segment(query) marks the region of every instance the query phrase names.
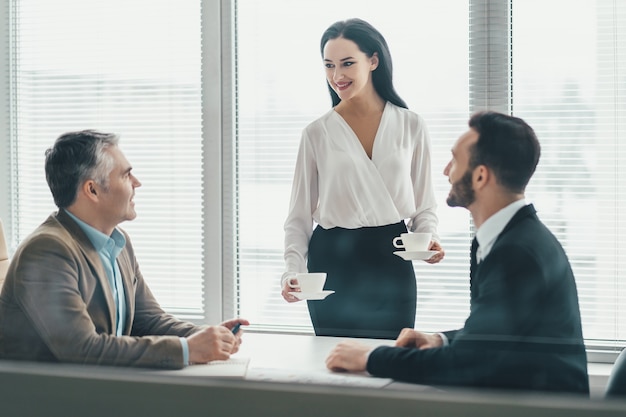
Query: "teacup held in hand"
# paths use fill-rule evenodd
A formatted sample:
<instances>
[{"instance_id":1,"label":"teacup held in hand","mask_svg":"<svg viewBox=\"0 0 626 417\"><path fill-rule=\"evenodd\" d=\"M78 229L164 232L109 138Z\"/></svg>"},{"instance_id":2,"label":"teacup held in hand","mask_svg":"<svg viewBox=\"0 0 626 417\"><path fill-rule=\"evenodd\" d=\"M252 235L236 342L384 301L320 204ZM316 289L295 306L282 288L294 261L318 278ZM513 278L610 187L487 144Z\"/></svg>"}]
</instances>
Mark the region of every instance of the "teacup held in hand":
<instances>
[{"instance_id":1,"label":"teacup held in hand","mask_svg":"<svg viewBox=\"0 0 626 417\"><path fill-rule=\"evenodd\" d=\"M398 237L393 238L393 245L397 248L404 249L407 251L428 251L432 236L432 233L403 233Z\"/></svg>"},{"instance_id":2,"label":"teacup held in hand","mask_svg":"<svg viewBox=\"0 0 626 417\"><path fill-rule=\"evenodd\" d=\"M304 293L318 293L322 292L325 282L327 274L325 273L297 273L295 279L297 281L297 285L294 285L290 280L288 283L289 287L294 288L298 288Z\"/></svg>"}]
</instances>

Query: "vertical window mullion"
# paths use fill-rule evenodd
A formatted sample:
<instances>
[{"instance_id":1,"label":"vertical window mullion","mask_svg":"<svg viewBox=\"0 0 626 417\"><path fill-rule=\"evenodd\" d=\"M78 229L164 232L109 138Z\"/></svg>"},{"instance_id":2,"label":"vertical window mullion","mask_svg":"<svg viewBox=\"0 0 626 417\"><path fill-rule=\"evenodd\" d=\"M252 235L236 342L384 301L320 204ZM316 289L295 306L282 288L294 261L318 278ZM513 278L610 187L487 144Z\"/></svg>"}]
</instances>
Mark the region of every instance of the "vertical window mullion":
<instances>
[{"instance_id":1,"label":"vertical window mullion","mask_svg":"<svg viewBox=\"0 0 626 417\"><path fill-rule=\"evenodd\" d=\"M469 65L470 87L470 112L487 109L507 113L512 112L511 77L511 0L470 0L470 42Z\"/></svg>"}]
</instances>

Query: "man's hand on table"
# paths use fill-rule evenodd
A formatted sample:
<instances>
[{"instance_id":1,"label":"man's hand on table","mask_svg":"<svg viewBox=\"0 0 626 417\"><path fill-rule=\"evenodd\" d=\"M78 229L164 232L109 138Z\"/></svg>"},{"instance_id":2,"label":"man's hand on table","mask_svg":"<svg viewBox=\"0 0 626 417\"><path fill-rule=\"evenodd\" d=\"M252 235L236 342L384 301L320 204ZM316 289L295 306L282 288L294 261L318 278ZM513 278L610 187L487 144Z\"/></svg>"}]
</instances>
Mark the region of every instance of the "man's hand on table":
<instances>
[{"instance_id":1,"label":"man's hand on table","mask_svg":"<svg viewBox=\"0 0 626 417\"><path fill-rule=\"evenodd\" d=\"M343 341L333 348L326 360L326 365L328 369L337 372L345 371L354 372L358 372L365 371L367 366L367 361L369 353L372 349L372 347L355 341Z\"/></svg>"},{"instance_id":2,"label":"man's hand on table","mask_svg":"<svg viewBox=\"0 0 626 417\"><path fill-rule=\"evenodd\" d=\"M345 371L354 372L366 371L369 354L373 349L372 347L355 341L343 341L333 348L326 359L326 365L328 369L337 372ZM442 346L443 342L439 334L427 334L408 328L404 328L401 332L395 343L395 347L402 347L422 349L428 349Z\"/></svg>"},{"instance_id":3,"label":"man's hand on table","mask_svg":"<svg viewBox=\"0 0 626 417\"><path fill-rule=\"evenodd\" d=\"M236 324L249 325L249 321L241 318L236 318L224 322L216 326L208 326L187 338L189 349L189 363L206 363L215 360L225 360L238 351L242 340L243 329L238 329L237 334L233 334L232 329Z\"/></svg>"}]
</instances>

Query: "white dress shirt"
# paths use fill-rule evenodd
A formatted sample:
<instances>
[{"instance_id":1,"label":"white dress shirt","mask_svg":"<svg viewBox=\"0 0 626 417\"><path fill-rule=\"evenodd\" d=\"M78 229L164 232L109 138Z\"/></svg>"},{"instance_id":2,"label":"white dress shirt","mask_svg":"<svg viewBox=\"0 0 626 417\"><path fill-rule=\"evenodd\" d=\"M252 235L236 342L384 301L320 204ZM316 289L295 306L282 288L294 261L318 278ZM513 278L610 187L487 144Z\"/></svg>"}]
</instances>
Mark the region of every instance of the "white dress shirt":
<instances>
[{"instance_id":1,"label":"white dress shirt","mask_svg":"<svg viewBox=\"0 0 626 417\"><path fill-rule=\"evenodd\" d=\"M476 233L476 238L479 246L478 246L476 254L476 260L477 264L486 258L498 237L505 227L516 213L523 207L526 205L525 199L520 199L503 208L488 218L480 227Z\"/></svg>"},{"instance_id":2,"label":"white dress shirt","mask_svg":"<svg viewBox=\"0 0 626 417\"><path fill-rule=\"evenodd\" d=\"M410 232L433 232L433 239L438 241L437 228L436 201L432 183L430 145L427 129L422 118L413 112L387 102L373 143L372 158L369 158L357 136L344 119L333 109L306 127L303 132L295 168L289 212L284 225L286 272L282 278L300 272L306 272L306 262L309 242L315 222L326 229L337 227L352 229L393 224L405 219Z\"/></svg>"}]
</instances>

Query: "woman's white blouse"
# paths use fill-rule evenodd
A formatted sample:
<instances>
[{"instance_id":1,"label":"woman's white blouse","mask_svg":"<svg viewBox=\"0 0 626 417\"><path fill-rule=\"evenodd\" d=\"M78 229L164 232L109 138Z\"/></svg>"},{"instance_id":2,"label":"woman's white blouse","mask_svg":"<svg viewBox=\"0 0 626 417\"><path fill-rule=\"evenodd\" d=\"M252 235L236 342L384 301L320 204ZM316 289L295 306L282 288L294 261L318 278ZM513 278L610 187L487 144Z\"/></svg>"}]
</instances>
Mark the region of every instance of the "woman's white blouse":
<instances>
[{"instance_id":1,"label":"woman's white blouse","mask_svg":"<svg viewBox=\"0 0 626 417\"><path fill-rule=\"evenodd\" d=\"M427 129L422 117L413 112L387 102L374 140L371 160L367 155L357 136L341 116L333 109L306 127L303 131L295 168L289 212L284 225L286 271L282 279L299 272L306 272L306 261L309 242L315 222L325 228L340 227L350 229L393 224L408 219L407 226L412 232L433 232L433 239L438 240L437 232L436 200L432 184L430 146Z\"/></svg>"}]
</instances>

